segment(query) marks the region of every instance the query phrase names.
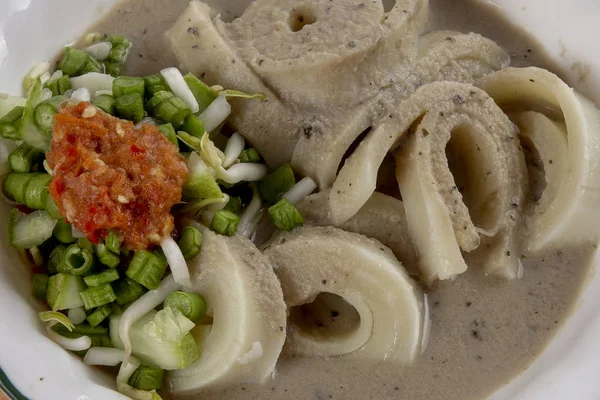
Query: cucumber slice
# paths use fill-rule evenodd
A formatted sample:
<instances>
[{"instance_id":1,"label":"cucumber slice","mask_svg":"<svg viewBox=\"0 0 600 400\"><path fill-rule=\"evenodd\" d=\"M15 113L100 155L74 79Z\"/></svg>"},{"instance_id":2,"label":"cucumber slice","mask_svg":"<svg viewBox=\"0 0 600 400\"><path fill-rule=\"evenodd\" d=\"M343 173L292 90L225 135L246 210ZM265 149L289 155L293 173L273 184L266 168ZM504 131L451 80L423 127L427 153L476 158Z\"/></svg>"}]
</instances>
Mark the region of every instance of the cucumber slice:
<instances>
[{"instance_id":1,"label":"cucumber slice","mask_svg":"<svg viewBox=\"0 0 600 400\"><path fill-rule=\"evenodd\" d=\"M48 289L46 299L53 311L61 310L79 307L83 307L83 302L79 294L79 292L85 289L86 285L81 277L65 273L59 273L49 278Z\"/></svg>"},{"instance_id":2,"label":"cucumber slice","mask_svg":"<svg viewBox=\"0 0 600 400\"><path fill-rule=\"evenodd\" d=\"M58 221L47 215L46 211L36 211L29 214L24 214L16 209L12 209L9 219L9 239L11 246L21 249L34 247L40 245L52 236L52 233L57 222Z\"/></svg>"},{"instance_id":3,"label":"cucumber slice","mask_svg":"<svg viewBox=\"0 0 600 400\"><path fill-rule=\"evenodd\" d=\"M156 311L152 310L138 321L133 324L129 332L132 344L132 354L143 362L166 370L181 369L186 368L200 357L200 351L193 336L189 332L180 337L177 341L173 341L162 339L158 336L147 333L145 327L150 323L155 322ZM125 349L119 337L118 328L121 315L111 315L110 320L109 331L113 346L120 349ZM163 327L165 331L170 330L166 327Z\"/></svg>"}]
</instances>

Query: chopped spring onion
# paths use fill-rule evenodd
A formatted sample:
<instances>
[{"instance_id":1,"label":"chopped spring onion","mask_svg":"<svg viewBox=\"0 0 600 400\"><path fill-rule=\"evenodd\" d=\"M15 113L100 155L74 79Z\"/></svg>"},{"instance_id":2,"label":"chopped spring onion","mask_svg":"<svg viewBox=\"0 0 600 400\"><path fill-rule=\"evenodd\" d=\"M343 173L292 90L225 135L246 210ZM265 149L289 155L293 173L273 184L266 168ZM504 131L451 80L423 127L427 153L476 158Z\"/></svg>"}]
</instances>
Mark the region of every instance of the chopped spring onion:
<instances>
[{"instance_id":1,"label":"chopped spring onion","mask_svg":"<svg viewBox=\"0 0 600 400\"><path fill-rule=\"evenodd\" d=\"M170 91L170 89L163 77L159 74L156 74L143 78L145 83L145 95L147 99L151 98L157 93L161 91Z\"/></svg>"},{"instance_id":2,"label":"chopped spring onion","mask_svg":"<svg viewBox=\"0 0 600 400\"><path fill-rule=\"evenodd\" d=\"M130 93L117 98L115 106L118 114L121 118L130 120L134 122L138 122L144 118L144 109L143 98L137 93Z\"/></svg>"},{"instance_id":3,"label":"chopped spring onion","mask_svg":"<svg viewBox=\"0 0 600 400\"><path fill-rule=\"evenodd\" d=\"M62 324L70 333L74 328L73 323L62 313L51 311L47 311L45 312L40 312L39 316L42 321L46 322L46 328L48 337L65 349L73 351L83 351L89 349L92 344L91 338L84 336L75 339L67 338L55 332L52 328L57 324Z\"/></svg>"},{"instance_id":4,"label":"chopped spring onion","mask_svg":"<svg viewBox=\"0 0 600 400\"><path fill-rule=\"evenodd\" d=\"M129 331L132 324L149 312L162 303L171 292L179 290L181 286L175 282L172 276L167 276L160 284L156 290L149 291L128 307L122 315L119 321L118 330L118 336L123 343L125 352L128 357L131 353L131 343L129 335Z\"/></svg>"},{"instance_id":5,"label":"chopped spring onion","mask_svg":"<svg viewBox=\"0 0 600 400\"><path fill-rule=\"evenodd\" d=\"M129 385L134 388L146 391L154 390L158 390L162 388L163 380L164 382L165 371L157 367L145 365L140 365L134 372L131 376L128 381Z\"/></svg>"},{"instance_id":6,"label":"chopped spring onion","mask_svg":"<svg viewBox=\"0 0 600 400\"><path fill-rule=\"evenodd\" d=\"M219 95L207 85L190 72L183 77L185 81L195 98L198 103L200 112L204 111L217 97Z\"/></svg>"},{"instance_id":7,"label":"chopped spring onion","mask_svg":"<svg viewBox=\"0 0 600 400\"><path fill-rule=\"evenodd\" d=\"M305 177L299 181L281 197L287 200L292 204L295 205L313 192L317 188L317 184L309 177Z\"/></svg>"},{"instance_id":8,"label":"chopped spring onion","mask_svg":"<svg viewBox=\"0 0 600 400\"><path fill-rule=\"evenodd\" d=\"M154 115L155 112L159 105L163 103L165 101L175 96L172 93L168 91L160 91L156 93L155 93L152 98L148 101L146 105L146 109L148 113Z\"/></svg>"},{"instance_id":9,"label":"chopped spring onion","mask_svg":"<svg viewBox=\"0 0 600 400\"><path fill-rule=\"evenodd\" d=\"M112 44L112 48L107 59L109 61L115 63L124 64L127 59L132 42L124 36L114 35L109 37L108 36L108 41Z\"/></svg>"},{"instance_id":10,"label":"chopped spring onion","mask_svg":"<svg viewBox=\"0 0 600 400\"><path fill-rule=\"evenodd\" d=\"M123 64L114 62L105 61L104 63L105 73L106 73L114 77L118 77L120 75L123 68Z\"/></svg>"},{"instance_id":11,"label":"chopped spring onion","mask_svg":"<svg viewBox=\"0 0 600 400\"><path fill-rule=\"evenodd\" d=\"M98 32L92 32L87 34L84 38L84 43L88 45L90 45L99 42L107 37L105 35Z\"/></svg>"},{"instance_id":12,"label":"chopped spring onion","mask_svg":"<svg viewBox=\"0 0 600 400\"><path fill-rule=\"evenodd\" d=\"M34 246L27 250L28 251L33 261L34 265L38 267L42 267L44 263L43 257L40 250L38 246Z\"/></svg>"},{"instance_id":13,"label":"chopped spring onion","mask_svg":"<svg viewBox=\"0 0 600 400\"><path fill-rule=\"evenodd\" d=\"M113 45L109 42L98 42L87 47L82 50L87 53L93 57L100 61L104 61L109 55Z\"/></svg>"},{"instance_id":14,"label":"chopped spring onion","mask_svg":"<svg viewBox=\"0 0 600 400\"><path fill-rule=\"evenodd\" d=\"M48 286L46 300L54 312L55 311L83 306L83 302L78 293L84 289L85 289L85 285L81 277L61 272L60 273L50 276Z\"/></svg>"},{"instance_id":15,"label":"chopped spring onion","mask_svg":"<svg viewBox=\"0 0 600 400\"><path fill-rule=\"evenodd\" d=\"M7 139L17 140L20 139L20 130L22 119L24 112L24 106L16 106L3 116L0 119L0 136Z\"/></svg>"},{"instance_id":16,"label":"chopped spring onion","mask_svg":"<svg viewBox=\"0 0 600 400\"><path fill-rule=\"evenodd\" d=\"M4 176L8 174L12 171L9 158L10 154L17 148L17 144L15 141L3 138L0 137L0 176Z\"/></svg>"},{"instance_id":17,"label":"chopped spring onion","mask_svg":"<svg viewBox=\"0 0 600 400\"><path fill-rule=\"evenodd\" d=\"M262 207L262 202L259 191L255 184L251 184L253 192L252 198L250 202L244 211L240 219L240 222L238 226L238 230L241 234L247 238L251 238L254 233L259 222L262 217L261 209Z\"/></svg>"},{"instance_id":18,"label":"chopped spring onion","mask_svg":"<svg viewBox=\"0 0 600 400\"><path fill-rule=\"evenodd\" d=\"M88 310L108 304L116 300L116 296L110 284L109 283L98 286L90 287L86 289L79 292L79 294L83 302L85 309Z\"/></svg>"},{"instance_id":19,"label":"chopped spring onion","mask_svg":"<svg viewBox=\"0 0 600 400\"><path fill-rule=\"evenodd\" d=\"M25 98L17 96L11 96L5 93L0 93L0 118L4 117L8 113L16 107L24 107L26 102Z\"/></svg>"},{"instance_id":20,"label":"chopped spring onion","mask_svg":"<svg viewBox=\"0 0 600 400\"><path fill-rule=\"evenodd\" d=\"M261 157L259 153L254 147L243 150L240 154L239 157L240 162L243 163L260 163L261 161Z\"/></svg>"},{"instance_id":21,"label":"chopped spring onion","mask_svg":"<svg viewBox=\"0 0 600 400\"><path fill-rule=\"evenodd\" d=\"M148 289L155 289L158 287L165 272L168 264L166 259L156 253L145 250L136 251L132 259L126 272L126 275L130 278Z\"/></svg>"},{"instance_id":22,"label":"chopped spring onion","mask_svg":"<svg viewBox=\"0 0 600 400\"><path fill-rule=\"evenodd\" d=\"M232 212L225 210L219 210L215 212L215 213L211 223L211 229L216 232L223 235L228 236L233 236L237 229L238 225L240 221L240 217Z\"/></svg>"},{"instance_id":23,"label":"chopped spring onion","mask_svg":"<svg viewBox=\"0 0 600 400\"><path fill-rule=\"evenodd\" d=\"M237 160L241 153L244 149L245 143L243 136L236 132L231 137L228 141L224 152L225 156L223 163L223 167L227 168L231 165Z\"/></svg>"},{"instance_id":24,"label":"chopped spring onion","mask_svg":"<svg viewBox=\"0 0 600 400\"><path fill-rule=\"evenodd\" d=\"M70 99L77 103L82 102L89 102L91 98L91 94L88 88L84 87L81 88L77 89L71 94L71 95Z\"/></svg>"},{"instance_id":25,"label":"chopped spring onion","mask_svg":"<svg viewBox=\"0 0 600 400\"><path fill-rule=\"evenodd\" d=\"M75 90L83 88L87 88L90 92L90 93L95 95L99 91L112 91L115 78L110 75L96 72L92 72L76 77L70 79L70 83L71 87Z\"/></svg>"},{"instance_id":26,"label":"chopped spring onion","mask_svg":"<svg viewBox=\"0 0 600 400\"><path fill-rule=\"evenodd\" d=\"M182 99L191 111L193 113L199 112L199 105L194 95L188 86L181 73L175 66L161 70L160 72L167 84L175 95L176 96Z\"/></svg>"},{"instance_id":27,"label":"chopped spring onion","mask_svg":"<svg viewBox=\"0 0 600 400\"><path fill-rule=\"evenodd\" d=\"M96 97L92 100L92 104L110 115L114 115L116 112L116 102L113 96L107 94L103 94Z\"/></svg>"},{"instance_id":28,"label":"chopped spring onion","mask_svg":"<svg viewBox=\"0 0 600 400\"><path fill-rule=\"evenodd\" d=\"M46 199L48 195L48 191L47 187L51 179L50 175L42 173L10 173L3 182L3 191L5 196L9 199L26 206L31 209L43 209L46 205Z\"/></svg>"},{"instance_id":29,"label":"chopped spring onion","mask_svg":"<svg viewBox=\"0 0 600 400\"><path fill-rule=\"evenodd\" d=\"M56 219L60 219L63 217L62 216L58 207L56 203L51 196L47 196L45 208L46 211L49 216Z\"/></svg>"},{"instance_id":30,"label":"chopped spring onion","mask_svg":"<svg viewBox=\"0 0 600 400\"><path fill-rule=\"evenodd\" d=\"M175 291L167 297L164 303L164 307L168 307L179 310L187 318L193 322L195 322L203 318L206 313L206 303L204 299L200 294L192 292Z\"/></svg>"},{"instance_id":31,"label":"chopped spring onion","mask_svg":"<svg viewBox=\"0 0 600 400\"><path fill-rule=\"evenodd\" d=\"M105 244L107 249L112 252L116 254L119 254L121 247L121 246L123 239L121 235L118 232L114 231L109 231L105 239Z\"/></svg>"},{"instance_id":32,"label":"chopped spring onion","mask_svg":"<svg viewBox=\"0 0 600 400\"><path fill-rule=\"evenodd\" d=\"M48 216L45 211L36 211L29 214L24 214L14 208L10 213L9 222L9 239L10 245L16 248L29 248L40 245L52 236L52 232L56 223L56 220Z\"/></svg>"},{"instance_id":33,"label":"chopped spring onion","mask_svg":"<svg viewBox=\"0 0 600 400\"><path fill-rule=\"evenodd\" d=\"M85 74L93 72L102 73L106 72L104 66L101 62L90 55L89 54L86 62L83 68L79 73L80 74Z\"/></svg>"},{"instance_id":34,"label":"chopped spring onion","mask_svg":"<svg viewBox=\"0 0 600 400\"><path fill-rule=\"evenodd\" d=\"M242 204L241 198L239 197L230 197L228 202L225 206L224 209L232 212L236 214L240 212Z\"/></svg>"},{"instance_id":35,"label":"chopped spring onion","mask_svg":"<svg viewBox=\"0 0 600 400\"><path fill-rule=\"evenodd\" d=\"M123 279L117 281L112 284L115 293L117 297L116 302L118 305L122 306L126 305L135 301L143 295L146 289L143 286L127 277Z\"/></svg>"},{"instance_id":36,"label":"chopped spring onion","mask_svg":"<svg viewBox=\"0 0 600 400\"><path fill-rule=\"evenodd\" d=\"M69 309L67 313L69 320L75 324L80 324L86 320L86 313L84 308L82 307L75 307L77 308L73 308Z\"/></svg>"},{"instance_id":37,"label":"chopped spring onion","mask_svg":"<svg viewBox=\"0 0 600 400\"><path fill-rule=\"evenodd\" d=\"M202 137L206 131L203 122L199 118L194 115L190 115L186 120L184 124L179 129L189 134L198 138L202 138Z\"/></svg>"},{"instance_id":38,"label":"chopped spring onion","mask_svg":"<svg viewBox=\"0 0 600 400\"><path fill-rule=\"evenodd\" d=\"M201 220L206 226L210 226L214 217L215 212L223 209L229 201L229 196L226 194L224 192L220 200L216 201L218 199L208 199L203 201L206 202L210 201L210 204L206 205L204 210L201 214Z\"/></svg>"},{"instance_id":39,"label":"chopped spring onion","mask_svg":"<svg viewBox=\"0 0 600 400\"><path fill-rule=\"evenodd\" d=\"M231 112L231 107L227 101L225 94L221 94L200 114L199 119L203 121L207 132L211 132L221 125L227 118Z\"/></svg>"},{"instance_id":40,"label":"chopped spring onion","mask_svg":"<svg viewBox=\"0 0 600 400\"><path fill-rule=\"evenodd\" d=\"M294 206L286 199L282 199L276 204L268 208L269 214L274 225L281 231L290 231L295 227L304 223L304 220L302 216Z\"/></svg>"},{"instance_id":41,"label":"chopped spring onion","mask_svg":"<svg viewBox=\"0 0 600 400\"><path fill-rule=\"evenodd\" d=\"M58 267L62 261L64 256L65 246L61 246L59 245L54 248L50 254L47 265L47 269L50 274L56 274L58 271Z\"/></svg>"},{"instance_id":42,"label":"chopped spring onion","mask_svg":"<svg viewBox=\"0 0 600 400\"><path fill-rule=\"evenodd\" d=\"M113 80L112 85L113 96L116 98L132 93L137 93L143 98L145 91L145 82L143 78L135 77L129 77L121 76Z\"/></svg>"},{"instance_id":43,"label":"chopped spring onion","mask_svg":"<svg viewBox=\"0 0 600 400\"><path fill-rule=\"evenodd\" d=\"M187 163L190 173L186 182L183 187L183 198L188 201L195 200L202 200L212 198L222 198L222 192L213 175L213 171L207 166L197 153L193 152L190 156Z\"/></svg>"},{"instance_id":44,"label":"chopped spring onion","mask_svg":"<svg viewBox=\"0 0 600 400\"><path fill-rule=\"evenodd\" d=\"M119 279L119 274L117 270L113 268L111 268L95 274L85 276L83 279L88 287L93 287L98 286L115 281Z\"/></svg>"},{"instance_id":45,"label":"chopped spring onion","mask_svg":"<svg viewBox=\"0 0 600 400\"><path fill-rule=\"evenodd\" d=\"M182 251L172 237L168 235L161 240L160 245L163 252L166 258L174 280L179 284L186 289L191 290L191 282L189 270Z\"/></svg>"},{"instance_id":46,"label":"chopped spring onion","mask_svg":"<svg viewBox=\"0 0 600 400\"><path fill-rule=\"evenodd\" d=\"M191 114L190 108L187 105L181 98L174 96L162 102L155 110L155 116L163 121L171 123L174 128L179 128Z\"/></svg>"},{"instance_id":47,"label":"chopped spring onion","mask_svg":"<svg viewBox=\"0 0 600 400\"><path fill-rule=\"evenodd\" d=\"M76 49L72 47L66 47L64 54L58 66L58 69L62 70L64 74L72 76L78 75L84 68L88 62L90 56L83 51Z\"/></svg>"},{"instance_id":48,"label":"chopped spring onion","mask_svg":"<svg viewBox=\"0 0 600 400\"><path fill-rule=\"evenodd\" d=\"M95 253L101 263L111 268L115 268L119 264L120 260L119 255L112 252L107 248L105 244L100 243L94 246Z\"/></svg>"},{"instance_id":49,"label":"chopped spring onion","mask_svg":"<svg viewBox=\"0 0 600 400\"><path fill-rule=\"evenodd\" d=\"M53 74L49 80L43 86L48 89L52 92L52 96L63 95L66 91L71 89L71 84L68 75L64 74L61 70L56 70Z\"/></svg>"},{"instance_id":50,"label":"chopped spring onion","mask_svg":"<svg viewBox=\"0 0 600 400\"><path fill-rule=\"evenodd\" d=\"M11 169L16 172L23 173L29 172L34 164L38 162L43 157L43 153L39 150L30 146L26 143L22 143L19 147L14 150L9 154L8 159Z\"/></svg>"},{"instance_id":51,"label":"chopped spring onion","mask_svg":"<svg viewBox=\"0 0 600 400\"><path fill-rule=\"evenodd\" d=\"M23 92L27 93L31 87L35 84L35 81L39 78L43 80L44 78L49 79L50 73L51 63L48 61L43 61L36 64L28 71L22 82L23 86Z\"/></svg>"},{"instance_id":52,"label":"chopped spring onion","mask_svg":"<svg viewBox=\"0 0 600 400\"><path fill-rule=\"evenodd\" d=\"M92 268L93 264L93 254L87 249L81 247L77 244L72 244L65 249L62 262L58 267L59 272L63 272L78 276L88 274Z\"/></svg>"},{"instance_id":53,"label":"chopped spring onion","mask_svg":"<svg viewBox=\"0 0 600 400\"><path fill-rule=\"evenodd\" d=\"M44 133L49 134L51 133L54 120L54 116L58 111L59 106L66 98L60 94L59 96L55 96L38 104L34 111L34 122L38 129Z\"/></svg>"},{"instance_id":54,"label":"chopped spring onion","mask_svg":"<svg viewBox=\"0 0 600 400\"><path fill-rule=\"evenodd\" d=\"M34 274L32 278L32 293L35 298L41 300L45 300L48 287L49 277L47 274Z\"/></svg>"},{"instance_id":55,"label":"chopped spring onion","mask_svg":"<svg viewBox=\"0 0 600 400\"><path fill-rule=\"evenodd\" d=\"M24 109L19 135L21 139L32 146L44 151L49 150L51 136L41 131L34 123L34 112L37 105L42 102L52 97L52 92L48 89L43 89L42 84L39 78L32 87Z\"/></svg>"},{"instance_id":56,"label":"chopped spring onion","mask_svg":"<svg viewBox=\"0 0 600 400\"><path fill-rule=\"evenodd\" d=\"M53 236L61 243L66 244L70 244L77 240L73 237L72 230L72 226L63 219L59 219L57 222L53 232Z\"/></svg>"},{"instance_id":57,"label":"chopped spring onion","mask_svg":"<svg viewBox=\"0 0 600 400\"><path fill-rule=\"evenodd\" d=\"M172 143L179 148L179 143L177 139L177 136L172 124L170 123L166 123L168 124L163 124L158 127L159 131Z\"/></svg>"},{"instance_id":58,"label":"chopped spring onion","mask_svg":"<svg viewBox=\"0 0 600 400\"><path fill-rule=\"evenodd\" d=\"M202 241L202 237L201 232L196 228L191 226L187 226L182 229L178 245L182 253L185 260L189 260L193 258L198 255L201 249Z\"/></svg>"},{"instance_id":59,"label":"chopped spring onion","mask_svg":"<svg viewBox=\"0 0 600 400\"><path fill-rule=\"evenodd\" d=\"M295 179L294 174L291 168L288 164L285 164L272 171L259 183L258 187L262 198L267 202L272 204L277 203L282 195L292 188L295 184Z\"/></svg>"},{"instance_id":60,"label":"chopped spring onion","mask_svg":"<svg viewBox=\"0 0 600 400\"><path fill-rule=\"evenodd\" d=\"M92 312L86 318L90 326L94 327L98 325L103 321L109 316L111 315L112 311L112 306L108 304L97 308Z\"/></svg>"}]
</instances>

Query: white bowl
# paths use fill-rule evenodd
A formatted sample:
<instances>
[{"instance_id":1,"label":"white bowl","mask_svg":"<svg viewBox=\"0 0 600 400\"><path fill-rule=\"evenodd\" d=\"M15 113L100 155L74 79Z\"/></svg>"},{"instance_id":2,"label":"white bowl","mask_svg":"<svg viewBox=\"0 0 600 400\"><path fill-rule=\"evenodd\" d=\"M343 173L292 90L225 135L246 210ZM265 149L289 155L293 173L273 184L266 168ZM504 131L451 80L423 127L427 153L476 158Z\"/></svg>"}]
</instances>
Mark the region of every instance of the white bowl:
<instances>
[{"instance_id":1,"label":"white bowl","mask_svg":"<svg viewBox=\"0 0 600 400\"><path fill-rule=\"evenodd\" d=\"M0 386L15 399L79 399L107 400L125 398L113 390L113 379L87 366L45 337L37 316L39 306L30 296L29 273L20 261L16 251L8 247L7 230L3 227L0 231L0 337ZM492 399L561 399L596 400L600 398L600 341L600 314L599 310L600 274L594 274L579 302L574 313L541 357L517 379L494 395ZM0 91L20 94L21 76L36 61L51 58L60 46L75 39L117 0L0 0ZM568 78L568 82L600 105L600 53L597 48L600 35L600 0L494 0L511 19L529 29L563 68L562 75ZM0 206L0 221L7 221L9 206ZM584 80L581 71L588 71Z\"/></svg>"}]
</instances>

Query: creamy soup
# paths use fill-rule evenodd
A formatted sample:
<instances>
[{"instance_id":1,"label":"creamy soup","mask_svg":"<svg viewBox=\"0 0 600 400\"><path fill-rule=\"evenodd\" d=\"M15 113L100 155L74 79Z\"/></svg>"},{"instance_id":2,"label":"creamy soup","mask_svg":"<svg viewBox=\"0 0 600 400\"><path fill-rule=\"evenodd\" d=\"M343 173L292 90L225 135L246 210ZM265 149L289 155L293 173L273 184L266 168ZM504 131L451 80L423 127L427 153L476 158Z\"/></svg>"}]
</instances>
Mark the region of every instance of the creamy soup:
<instances>
[{"instance_id":1,"label":"creamy soup","mask_svg":"<svg viewBox=\"0 0 600 400\"><path fill-rule=\"evenodd\" d=\"M539 355L567 318L585 281L596 247L595 243L591 241L576 246L554 247L535 257L520 255L524 271L521 278L508 281L486 275L473 267L453 280L439 281L425 291L428 295L431 323L430 339L424 353L409 366L399 366L393 363L360 361L338 358L310 358L290 355L285 349L278 361L274 378L262 385L246 384L231 387L203 390L201 394L190 394L173 396L177 398L230 399L432 399L457 400L484 398L522 373ZM165 67L179 64L164 36L188 5L188 0L127 0L117 6L102 20L88 31L127 35L135 44L127 65L128 74L138 76L149 75ZM552 70L552 65L538 44L522 30L511 24L492 6L469 0L431 0L428 31L447 30L478 33L493 40L509 52L512 66L537 66ZM291 317L297 320L296 326L318 324L333 331L345 329L343 324L352 324L356 316L350 309L343 321L336 320L340 313L337 309L323 315L323 307L295 309ZM208 0L208 4L221 13L222 20L231 21L243 13L248 2ZM527 158L530 166L535 162L536 155ZM470 266L477 265L477 259L467 259ZM390 190L380 189L395 195L393 182ZM533 176L531 184L539 186Z\"/></svg>"}]
</instances>

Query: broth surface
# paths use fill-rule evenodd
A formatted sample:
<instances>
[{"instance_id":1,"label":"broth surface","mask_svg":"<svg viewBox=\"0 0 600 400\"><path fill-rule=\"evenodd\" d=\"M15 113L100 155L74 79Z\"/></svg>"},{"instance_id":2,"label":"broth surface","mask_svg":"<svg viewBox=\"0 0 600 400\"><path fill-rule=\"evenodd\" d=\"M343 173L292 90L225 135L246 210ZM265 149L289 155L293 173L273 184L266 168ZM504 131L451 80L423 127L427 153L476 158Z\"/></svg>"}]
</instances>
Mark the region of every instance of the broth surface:
<instances>
[{"instance_id":1,"label":"broth surface","mask_svg":"<svg viewBox=\"0 0 600 400\"><path fill-rule=\"evenodd\" d=\"M428 293L432 323L429 343L424 353L413 365L404 368L384 363L373 364L343 359L320 359L292 358L283 354L279 359L275 379L262 385L246 385L203 391L201 395L176 396L182 399L315 399L438 399L453 400L480 399L490 394L525 370L542 351L568 316L584 283L597 246L591 242L574 248L555 248L535 258L523 258L524 274L521 280L503 281L484 276L474 265L454 281L441 282ZM136 76L150 75L177 62L163 36L188 5L189 0L125 0L89 31L127 35L135 44L129 59L127 73ZM513 67L535 65L558 73L535 40L503 18L494 6L471 0L430 0L430 30L450 29L465 32L476 32L495 41L510 53ZM241 14L248 1L205 0L228 21ZM230 3L226 9L222 3Z\"/></svg>"}]
</instances>

